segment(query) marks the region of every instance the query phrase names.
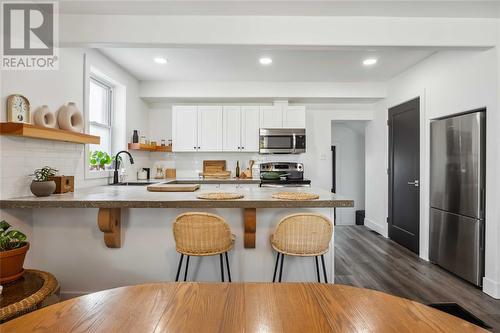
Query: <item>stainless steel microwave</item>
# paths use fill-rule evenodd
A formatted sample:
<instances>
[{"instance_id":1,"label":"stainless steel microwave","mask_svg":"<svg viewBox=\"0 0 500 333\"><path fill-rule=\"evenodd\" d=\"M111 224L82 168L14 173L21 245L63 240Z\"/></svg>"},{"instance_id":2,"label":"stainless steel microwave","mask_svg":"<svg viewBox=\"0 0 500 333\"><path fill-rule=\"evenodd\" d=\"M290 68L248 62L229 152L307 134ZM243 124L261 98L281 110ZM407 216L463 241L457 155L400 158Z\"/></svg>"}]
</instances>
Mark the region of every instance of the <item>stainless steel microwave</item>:
<instances>
[{"instance_id":1,"label":"stainless steel microwave","mask_svg":"<svg viewBox=\"0 0 500 333\"><path fill-rule=\"evenodd\" d=\"M259 134L260 134L259 145L259 154L295 154L304 153L306 150L306 134L305 129L262 129L261 127Z\"/></svg>"}]
</instances>

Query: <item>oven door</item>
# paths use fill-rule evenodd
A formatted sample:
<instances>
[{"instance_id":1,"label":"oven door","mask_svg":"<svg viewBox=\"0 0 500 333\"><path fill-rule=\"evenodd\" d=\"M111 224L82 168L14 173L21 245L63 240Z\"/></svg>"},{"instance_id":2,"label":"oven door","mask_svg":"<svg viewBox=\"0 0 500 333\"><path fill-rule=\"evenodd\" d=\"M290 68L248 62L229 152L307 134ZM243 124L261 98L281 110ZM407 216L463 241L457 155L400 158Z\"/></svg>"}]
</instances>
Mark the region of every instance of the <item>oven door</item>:
<instances>
[{"instance_id":1,"label":"oven door","mask_svg":"<svg viewBox=\"0 0 500 333\"><path fill-rule=\"evenodd\" d=\"M261 129L260 132L259 153L264 154L289 154L293 153L294 149L294 137L293 133L288 133L279 129L274 129L270 130L266 129Z\"/></svg>"}]
</instances>

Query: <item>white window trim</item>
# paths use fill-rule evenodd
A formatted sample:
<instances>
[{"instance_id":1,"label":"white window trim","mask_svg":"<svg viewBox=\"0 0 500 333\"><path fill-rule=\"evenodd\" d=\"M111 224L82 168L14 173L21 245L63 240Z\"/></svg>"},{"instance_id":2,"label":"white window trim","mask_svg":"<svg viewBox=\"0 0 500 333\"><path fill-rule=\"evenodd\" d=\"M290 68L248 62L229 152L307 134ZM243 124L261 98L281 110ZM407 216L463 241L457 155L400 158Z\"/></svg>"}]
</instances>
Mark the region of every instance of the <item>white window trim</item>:
<instances>
[{"instance_id":1,"label":"white window trim","mask_svg":"<svg viewBox=\"0 0 500 333\"><path fill-rule=\"evenodd\" d=\"M89 130L91 125L92 126L103 128L109 130L109 139L110 149L109 154L112 155L113 130L114 116L114 95L114 85L103 79L97 74L91 72L89 78L89 82L93 81L104 88L109 89L108 94L109 92L109 104L107 112L107 120L108 124L93 121L89 121ZM90 174L97 174L103 177L102 173L109 173L110 170L98 170L100 171L93 170L89 170Z\"/></svg>"},{"instance_id":2,"label":"white window trim","mask_svg":"<svg viewBox=\"0 0 500 333\"><path fill-rule=\"evenodd\" d=\"M101 126L107 126L103 124L89 121L89 117L90 113L89 108L89 100L90 82L92 79L102 84L112 88L111 95L111 104L109 112L109 122L111 147L112 147L113 135L113 130L112 130L115 99L114 101L115 95L113 92L115 86L107 80L96 70L92 68L88 60L87 54L84 54L84 110L85 130L86 134L90 132L90 125ZM113 170L98 170L100 171L90 170L88 159L90 149L90 145L86 143L84 151L84 159L83 159L85 174L85 179L98 179L109 178L113 176Z\"/></svg>"}]
</instances>

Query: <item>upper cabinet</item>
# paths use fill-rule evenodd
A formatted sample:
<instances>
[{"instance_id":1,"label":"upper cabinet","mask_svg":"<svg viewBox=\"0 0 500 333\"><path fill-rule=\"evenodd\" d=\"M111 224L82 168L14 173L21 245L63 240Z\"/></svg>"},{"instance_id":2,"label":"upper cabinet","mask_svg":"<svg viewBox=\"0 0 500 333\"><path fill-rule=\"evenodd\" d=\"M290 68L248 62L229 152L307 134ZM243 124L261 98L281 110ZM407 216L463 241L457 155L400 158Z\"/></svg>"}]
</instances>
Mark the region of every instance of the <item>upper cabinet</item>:
<instances>
[{"instance_id":1,"label":"upper cabinet","mask_svg":"<svg viewBox=\"0 0 500 333\"><path fill-rule=\"evenodd\" d=\"M241 107L237 106L223 106L223 150L230 152L239 152L241 149Z\"/></svg>"},{"instance_id":2,"label":"upper cabinet","mask_svg":"<svg viewBox=\"0 0 500 333\"><path fill-rule=\"evenodd\" d=\"M223 109L223 151L234 152L258 152L259 134L259 106L225 106Z\"/></svg>"},{"instance_id":3,"label":"upper cabinet","mask_svg":"<svg viewBox=\"0 0 500 333\"><path fill-rule=\"evenodd\" d=\"M305 106L284 106L283 109L283 128L305 128Z\"/></svg>"},{"instance_id":4,"label":"upper cabinet","mask_svg":"<svg viewBox=\"0 0 500 333\"><path fill-rule=\"evenodd\" d=\"M197 106L174 106L172 111L172 150L179 152L198 151L198 110Z\"/></svg>"},{"instance_id":5,"label":"upper cabinet","mask_svg":"<svg viewBox=\"0 0 500 333\"><path fill-rule=\"evenodd\" d=\"M260 111L258 106L242 106L241 109L241 142L242 148L241 150L249 152L259 152L259 139L260 117Z\"/></svg>"},{"instance_id":6,"label":"upper cabinet","mask_svg":"<svg viewBox=\"0 0 500 333\"><path fill-rule=\"evenodd\" d=\"M174 106L172 110L172 124L173 152L218 152L222 151L235 152L258 152L259 136L259 123L260 110L258 106Z\"/></svg>"},{"instance_id":7,"label":"upper cabinet","mask_svg":"<svg viewBox=\"0 0 500 333\"><path fill-rule=\"evenodd\" d=\"M283 128L283 112L282 107L278 106L260 106L260 128Z\"/></svg>"},{"instance_id":8,"label":"upper cabinet","mask_svg":"<svg viewBox=\"0 0 500 333\"><path fill-rule=\"evenodd\" d=\"M260 106L260 128L305 128L305 106L274 105L272 106Z\"/></svg>"},{"instance_id":9,"label":"upper cabinet","mask_svg":"<svg viewBox=\"0 0 500 333\"><path fill-rule=\"evenodd\" d=\"M222 151L222 107L218 106L174 106L172 110L172 124L173 152L210 151Z\"/></svg>"},{"instance_id":10,"label":"upper cabinet","mask_svg":"<svg viewBox=\"0 0 500 333\"><path fill-rule=\"evenodd\" d=\"M172 139L174 152L259 152L259 128L305 128L305 106L291 106L282 103L271 106L189 106L185 105L172 107Z\"/></svg>"},{"instance_id":11,"label":"upper cabinet","mask_svg":"<svg viewBox=\"0 0 500 333\"><path fill-rule=\"evenodd\" d=\"M223 146L223 111L221 106L198 106L198 150L207 152L214 151L221 151Z\"/></svg>"}]
</instances>

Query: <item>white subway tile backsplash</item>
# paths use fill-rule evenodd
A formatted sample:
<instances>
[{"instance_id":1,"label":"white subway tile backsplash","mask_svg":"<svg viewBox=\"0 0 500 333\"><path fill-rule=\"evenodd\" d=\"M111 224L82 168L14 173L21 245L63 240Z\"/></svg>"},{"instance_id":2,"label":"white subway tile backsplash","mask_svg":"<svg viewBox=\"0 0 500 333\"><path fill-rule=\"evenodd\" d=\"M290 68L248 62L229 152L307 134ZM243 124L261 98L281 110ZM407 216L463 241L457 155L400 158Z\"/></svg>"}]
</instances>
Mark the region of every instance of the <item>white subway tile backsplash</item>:
<instances>
[{"instance_id":1,"label":"white subway tile backsplash","mask_svg":"<svg viewBox=\"0 0 500 333\"><path fill-rule=\"evenodd\" d=\"M59 170L59 174L71 175L75 176L75 188L98 185L107 183L107 179L86 180L84 177L84 145L78 144L32 139L1 136L0 141L0 182L1 186L0 193L1 197L5 198L30 195L29 185L31 181L30 175L35 169L40 168L46 165L53 167Z\"/></svg>"}]
</instances>

